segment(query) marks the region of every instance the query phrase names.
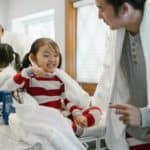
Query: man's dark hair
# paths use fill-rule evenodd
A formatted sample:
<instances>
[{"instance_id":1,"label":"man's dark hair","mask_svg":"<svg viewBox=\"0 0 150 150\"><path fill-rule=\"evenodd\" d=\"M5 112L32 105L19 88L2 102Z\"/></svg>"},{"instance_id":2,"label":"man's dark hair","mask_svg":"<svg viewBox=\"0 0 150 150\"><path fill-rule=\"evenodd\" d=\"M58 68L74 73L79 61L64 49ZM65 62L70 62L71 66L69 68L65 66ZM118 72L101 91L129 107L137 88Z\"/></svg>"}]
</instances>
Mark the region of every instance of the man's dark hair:
<instances>
[{"instance_id":1,"label":"man's dark hair","mask_svg":"<svg viewBox=\"0 0 150 150\"><path fill-rule=\"evenodd\" d=\"M119 10L120 9L122 4L125 2L129 3L133 8L140 10L143 12L144 8L144 6L145 0L106 0L107 2L108 3L112 5L116 14L118 14Z\"/></svg>"}]
</instances>

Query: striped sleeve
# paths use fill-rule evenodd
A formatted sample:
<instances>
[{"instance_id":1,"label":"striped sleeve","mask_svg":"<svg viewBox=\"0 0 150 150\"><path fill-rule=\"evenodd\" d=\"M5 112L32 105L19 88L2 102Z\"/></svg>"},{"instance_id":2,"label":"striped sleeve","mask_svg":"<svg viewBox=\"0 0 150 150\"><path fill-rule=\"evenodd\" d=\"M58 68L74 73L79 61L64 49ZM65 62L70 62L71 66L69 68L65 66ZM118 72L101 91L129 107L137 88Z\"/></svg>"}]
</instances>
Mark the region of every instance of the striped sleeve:
<instances>
[{"instance_id":1,"label":"striped sleeve","mask_svg":"<svg viewBox=\"0 0 150 150\"><path fill-rule=\"evenodd\" d=\"M18 73L13 77L14 85L14 86L18 86L18 88L24 87L28 84L30 76L29 77L29 73L32 71L30 70L32 69L29 68L25 69Z\"/></svg>"},{"instance_id":2,"label":"striped sleeve","mask_svg":"<svg viewBox=\"0 0 150 150\"><path fill-rule=\"evenodd\" d=\"M67 99L65 95L65 91L64 84L62 84L60 88L62 97L63 99L63 104L66 110L70 112L72 115L73 116L82 115L81 108L78 106L74 104L69 100Z\"/></svg>"},{"instance_id":3,"label":"striped sleeve","mask_svg":"<svg viewBox=\"0 0 150 150\"><path fill-rule=\"evenodd\" d=\"M67 99L64 99L64 103L65 107L72 115L73 116L82 115L81 108L78 106L74 104Z\"/></svg>"},{"instance_id":4,"label":"striped sleeve","mask_svg":"<svg viewBox=\"0 0 150 150\"><path fill-rule=\"evenodd\" d=\"M13 79L15 83L20 85L20 84L24 83L25 79L22 75L21 73L17 73L13 78Z\"/></svg>"},{"instance_id":5,"label":"striped sleeve","mask_svg":"<svg viewBox=\"0 0 150 150\"><path fill-rule=\"evenodd\" d=\"M21 74L22 73L18 73L16 74L11 78L9 79L5 82L0 90L6 90L13 91L19 88L20 88L24 87L26 80Z\"/></svg>"}]
</instances>

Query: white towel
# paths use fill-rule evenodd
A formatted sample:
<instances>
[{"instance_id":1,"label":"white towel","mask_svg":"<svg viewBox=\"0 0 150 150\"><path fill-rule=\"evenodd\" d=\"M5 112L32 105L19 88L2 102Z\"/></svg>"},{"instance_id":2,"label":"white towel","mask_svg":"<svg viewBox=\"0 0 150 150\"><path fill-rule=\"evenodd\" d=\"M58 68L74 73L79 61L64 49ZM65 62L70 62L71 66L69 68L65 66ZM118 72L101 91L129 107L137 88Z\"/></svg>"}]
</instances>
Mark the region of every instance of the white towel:
<instances>
[{"instance_id":1,"label":"white towel","mask_svg":"<svg viewBox=\"0 0 150 150\"><path fill-rule=\"evenodd\" d=\"M62 70L58 69L56 69L54 73L55 74L61 79L64 84L65 90L65 95L69 100L78 105L82 107L88 107L91 101L91 99L88 93L84 91L78 83L74 80L66 73Z\"/></svg>"},{"instance_id":2,"label":"white towel","mask_svg":"<svg viewBox=\"0 0 150 150\"><path fill-rule=\"evenodd\" d=\"M26 142L27 144L34 145L35 143L39 143L41 145L42 149L43 150L72 150L85 150L85 149L78 139L76 138L70 125L66 119L67 118L64 118L60 112L54 109L41 106L33 105L17 104L16 107L16 114L11 114L9 118L9 125L14 136L19 140Z\"/></svg>"}]
</instances>

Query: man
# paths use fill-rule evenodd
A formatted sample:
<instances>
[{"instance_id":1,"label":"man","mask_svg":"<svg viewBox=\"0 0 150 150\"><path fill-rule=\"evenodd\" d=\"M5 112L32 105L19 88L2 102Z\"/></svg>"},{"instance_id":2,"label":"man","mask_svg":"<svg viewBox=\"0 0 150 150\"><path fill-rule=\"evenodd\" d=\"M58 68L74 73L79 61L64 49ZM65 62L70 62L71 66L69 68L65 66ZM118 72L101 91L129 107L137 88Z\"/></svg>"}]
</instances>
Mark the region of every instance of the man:
<instances>
[{"instance_id":1,"label":"man","mask_svg":"<svg viewBox=\"0 0 150 150\"><path fill-rule=\"evenodd\" d=\"M125 128L124 124L127 125L127 132L134 137L144 140L150 140L150 110L147 106L150 102L150 95L149 91L150 79L150 72L149 68L150 62L149 63L150 40L147 38L150 33L150 20L147 20L149 14L150 16L150 6L149 1L141 0L96 0L96 3L99 10L99 18L102 18L107 25L109 25L112 30L119 29L114 37L113 41L117 42L115 46L109 49L113 51L112 57L105 70L103 76L106 81L101 80L99 88L97 91L99 90L99 99L102 98L106 100L109 99L111 104L110 104L107 112L106 137L106 141L110 150L119 150L121 145L121 150L128 150L128 145L124 138L124 134ZM106 93L101 93L102 90ZM123 124L119 121L120 119L123 123ZM106 75L108 77L106 80Z\"/></svg>"}]
</instances>

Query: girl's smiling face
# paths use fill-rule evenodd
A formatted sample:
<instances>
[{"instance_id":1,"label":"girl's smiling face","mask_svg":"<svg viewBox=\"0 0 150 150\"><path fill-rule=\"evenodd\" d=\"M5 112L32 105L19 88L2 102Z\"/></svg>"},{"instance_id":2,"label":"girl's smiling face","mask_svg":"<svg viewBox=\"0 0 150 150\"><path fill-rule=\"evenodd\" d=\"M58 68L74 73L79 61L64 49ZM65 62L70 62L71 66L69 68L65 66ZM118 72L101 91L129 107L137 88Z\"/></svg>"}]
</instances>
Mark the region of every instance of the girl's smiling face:
<instances>
[{"instance_id":1,"label":"girl's smiling face","mask_svg":"<svg viewBox=\"0 0 150 150\"><path fill-rule=\"evenodd\" d=\"M54 72L54 70L58 67L59 61L59 53L50 46L48 45L45 45L41 46L36 54L35 58L36 64L40 67L46 72L52 72L50 73Z\"/></svg>"}]
</instances>

